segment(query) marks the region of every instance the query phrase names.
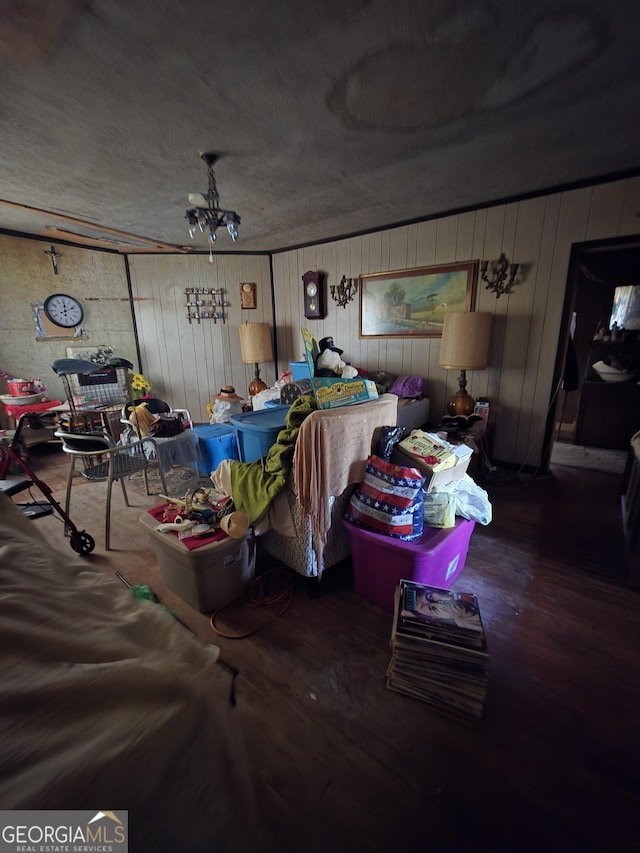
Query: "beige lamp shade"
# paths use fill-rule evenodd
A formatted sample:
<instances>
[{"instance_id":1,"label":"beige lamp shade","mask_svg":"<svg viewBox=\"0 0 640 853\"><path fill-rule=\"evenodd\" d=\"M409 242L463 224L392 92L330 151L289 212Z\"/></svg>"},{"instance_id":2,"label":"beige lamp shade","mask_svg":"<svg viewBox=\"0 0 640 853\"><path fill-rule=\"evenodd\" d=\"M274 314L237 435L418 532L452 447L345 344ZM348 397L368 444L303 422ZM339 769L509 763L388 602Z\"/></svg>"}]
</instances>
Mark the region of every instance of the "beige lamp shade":
<instances>
[{"instance_id":1,"label":"beige lamp shade","mask_svg":"<svg viewBox=\"0 0 640 853\"><path fill-rule=\"evenodd\" d=\"M439 360L439 366L448 369L473 370L481 370L487 368L493 315L489 313L472 312L468 313L445 313Z\"/></svg>"},{"instance_id":2,"label":"beige lamp shade","mask_svg":"<svg viewBox=\"0 0 640 853\"><path fill-rule=\"evenodd\" d=\"M271 331L268 323L250 323L239 326L240 341L242 362L246 364L257 364L271 361L273 357Z\"/></svg>"}]
</instances>

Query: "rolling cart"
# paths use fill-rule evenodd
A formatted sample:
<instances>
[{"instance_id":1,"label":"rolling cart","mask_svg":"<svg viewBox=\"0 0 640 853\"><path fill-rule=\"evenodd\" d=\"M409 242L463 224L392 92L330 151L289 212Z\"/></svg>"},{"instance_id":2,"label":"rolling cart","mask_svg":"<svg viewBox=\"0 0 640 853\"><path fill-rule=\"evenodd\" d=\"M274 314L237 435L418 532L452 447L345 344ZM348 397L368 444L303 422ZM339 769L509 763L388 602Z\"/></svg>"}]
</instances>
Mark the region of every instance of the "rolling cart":
<instances>
[{"instance_id":1,"label":"rolling cart","mask_svg":"<svg viewBox=\"0 0 640 853\"><path fill-rule=\"evenodd\" d=\"M34 518L55 511L65 524L65 530L69 532L71 549L82 556L90 554L95 548L95 541L91 535L78 529L59 503L53 496L51 488L35 474L24 459L24 452L19 442L20 434L24 424L28 424L33 429L41 429L45 427L43 421L48 416L30 413L26 413L20 416L15 432L7 447L0 447L0 491L8 497L12 497L35 486L39 489L46 501L26 505L23 511L26 516ZM12 463L20 469L23 475L19 477L8 475Z\"/></svg>"},{"instance_id":2,"label":"rolling cart","mask_svg":"<svg viewBox=\"0 0 640 853\"><path fill-rule=\"evenodd\" d=\"M112 365L99 365L89 361L74 359L61 359L53 362L52 367L62 381L71 414L70 432L106 432L116 441L120 438L122 406L131 401L131 377L129 363L121 360L122 366Z\"/></svg>"}]
</instances>

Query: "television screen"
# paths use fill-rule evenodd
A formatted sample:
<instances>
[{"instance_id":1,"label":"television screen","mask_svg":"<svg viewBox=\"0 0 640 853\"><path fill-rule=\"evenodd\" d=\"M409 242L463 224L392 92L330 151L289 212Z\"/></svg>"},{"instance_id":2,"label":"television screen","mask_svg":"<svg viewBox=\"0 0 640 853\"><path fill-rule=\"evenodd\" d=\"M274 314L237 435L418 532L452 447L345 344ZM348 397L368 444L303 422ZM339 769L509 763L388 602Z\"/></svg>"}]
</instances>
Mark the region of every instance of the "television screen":
<instances>
[{"instance_id":1,"label":"television screen","mask_svg":"<svg viewBox=\"0 0 640 853\"><path fill-rule=\"evenodd\" d=\"M615 288L613 306L610 318L609 326L610 330L615 322L619 328L627 330L640 330L640 285L624 285Z\"/></svg>"}]
</instances>

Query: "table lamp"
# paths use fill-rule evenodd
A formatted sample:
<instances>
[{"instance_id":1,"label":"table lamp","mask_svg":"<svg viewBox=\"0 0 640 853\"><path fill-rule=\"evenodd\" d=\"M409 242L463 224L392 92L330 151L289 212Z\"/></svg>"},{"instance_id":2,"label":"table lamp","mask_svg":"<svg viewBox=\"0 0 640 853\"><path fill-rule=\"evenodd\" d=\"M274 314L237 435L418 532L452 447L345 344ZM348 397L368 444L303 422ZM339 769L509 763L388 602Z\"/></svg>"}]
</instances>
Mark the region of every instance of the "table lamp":
<instances>
[{"instance_id":1,"label":"table lamp","mask_svg":"<svg viewBox=\"0 0 640 853\"><path fill-rule=\"evenodd\" d=\"M489 313L470 312L445 313L439 359L440 368L460 370L458 392L448 401L447 410L451 416L467 416L473 413L475 401L466 391L466 370L481 370L487 368L493 315Z\"/></svg>"},{"instance_id":2,"label":"table lamp","mask_svg":"<svg viewBox=\"0 0 640 853\"><path fill-rule=\"evenodd\" d=\"M240 342L242 359L243 364L255 364L255 375L248 389L249 396L253 396L268 387L260 377L259 363L273 361L272 341L270 328L268 323L247 323L239 327Z\"/></svg>"}]
</instances>

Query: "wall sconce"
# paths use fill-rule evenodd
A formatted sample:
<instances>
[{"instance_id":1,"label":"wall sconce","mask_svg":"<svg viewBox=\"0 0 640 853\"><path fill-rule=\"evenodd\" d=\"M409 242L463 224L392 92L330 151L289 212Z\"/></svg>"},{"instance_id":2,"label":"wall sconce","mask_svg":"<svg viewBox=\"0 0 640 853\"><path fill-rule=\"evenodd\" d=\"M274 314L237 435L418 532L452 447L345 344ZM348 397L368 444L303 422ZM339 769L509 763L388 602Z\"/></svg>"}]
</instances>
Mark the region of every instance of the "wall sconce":
<instances>
[{"instance_id":1,"label":"wall sconce","mask_svg":"<svg viewBox=\"0 0 640 853\"><path fill-rule=\"evenodd\" d=\"M515 263L509 264L504 253L501 253L500 258L496 266L492 268L491 272L487 276L488 261L485 260L481 261L481 278L486 284L486 289L495 293L498 299L502 294L510 293L518 272L519 264ZM509 268L509 272L507 274L507 268Z\"/></svg>"},{"instance_id":2,"label":"wall sconce","mask_svg":"<svg viewBox=\"0 0 640 853\"><path fill-rule=\"evenodd\" d=\"M239 332L242 363L255 365L255 376L249 386L249 395L253 396L268 387L260 377L259 365L273 360L273 355L271 331L268 323L249 323L239 326Z\"/></svg>"},{"instance_id":3,"label":"wall sconce","mask_svg":"<svg viewBox=\"0 0 640 853\"><path fill-rule=\"evenodd\" d=\"M357 291L358 278L347 278L343 275L342 279L337 286L331 284L330 288L332 299L341 307L346 308L346 305L353 300Z\"/></svg>"}]
</instances>

